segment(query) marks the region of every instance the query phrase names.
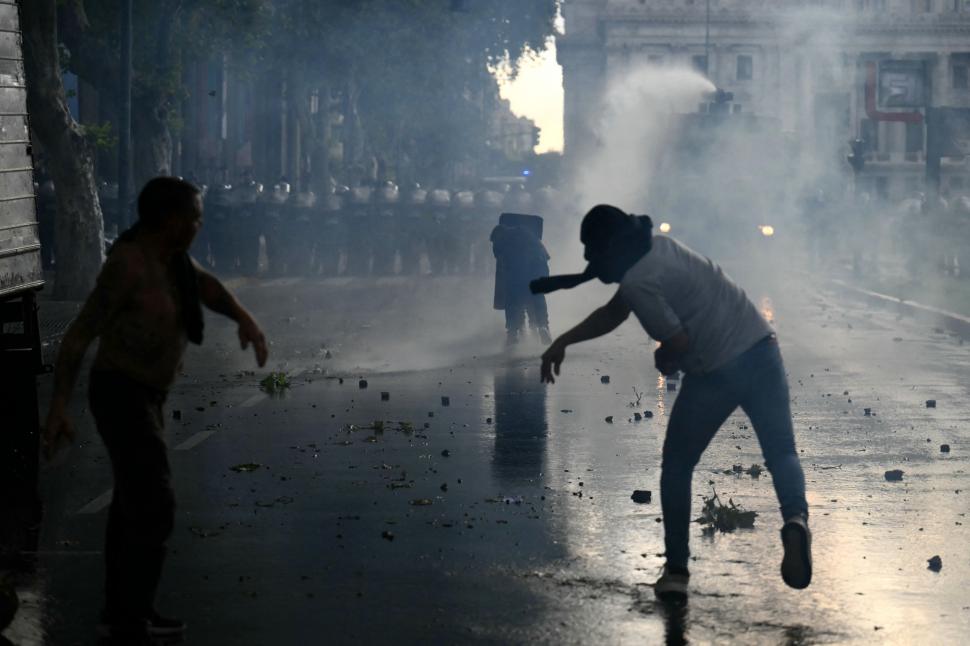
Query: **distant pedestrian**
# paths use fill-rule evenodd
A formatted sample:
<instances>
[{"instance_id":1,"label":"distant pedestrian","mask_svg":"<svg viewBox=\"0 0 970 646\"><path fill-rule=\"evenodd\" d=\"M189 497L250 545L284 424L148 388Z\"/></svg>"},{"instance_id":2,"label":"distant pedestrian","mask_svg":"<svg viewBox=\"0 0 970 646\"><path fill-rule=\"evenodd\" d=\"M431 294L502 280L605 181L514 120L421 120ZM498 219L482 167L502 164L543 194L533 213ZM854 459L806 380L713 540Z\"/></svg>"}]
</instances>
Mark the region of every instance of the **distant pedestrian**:
<instances>
[{"instance_id":1,"label":"distant pedestrian","mask_svg":"<svg viewBox=\"0 0 970 646\"><path fill-rule=\"evenodd\" d=\"M541 241L541 217L512 214L503 214L500 224L493 229L490 238L496 260L495 308L505 310L507 345L515 345L524 334L527 317L529 327L538 334L542 343L547 344L551 341L547 307L544 295L530 293L529 282L549 274L549 255Z\"/></svg>"},{"instance_id":2,"label":"distant pedestrian","mask_svg":"<svg viewBox=\"0 0 970 646\"><path fill-rule=\"evenodd\" d=\"M652 236L652 224L648 216L631 216L612 206L601 205L592 209L582 221L581 236L589 266L586 275L598 277L603 283L620 283L616 295L581 323L555 340L542 357L542 381L553 383L570 345L602 336L617 328L633 312L649 335L661 344L655 352L655 366L666 376L685 371L683 385L670 416L662 456L661 495L667 560L654 592L664 600L686 600L689 578L688 547L693 469L722 423L739 405L751 419L774 484L784 522L781 535L785 553L781 568L784 581L795 589L808 587L812 574L810 538L804 476L795 447L787 380L775 333L744 292L714 263L667 236Z\"/></svg>"},{"instance_id":3,"label":"distant pedestrian","mask_svg":"<svg viewBox=\"0 0 970 646\"><path fill-rule=\"evenodd\" d=\"M153 606L166 550L165 544L174 524L174 497L163 427L163 404L180 367L187 342L201 343L203 327L201 304L236 321L242 348L253 345L259 366L266 364L267 344L257 323L218 279L198 267L186 252L202 223L202 203L197 187L173 177L158 177L148 182L138 197L138 224L122 235L109 253L92 292L78 316L66 332L56 364L53 395L43 440L48 458L75 436L67 408L86 349L95 338L101 339L90 376L89 397L91 411L112 463L114 485L105 546L105 602L100 632L122 643L143 643L152 636L175 635L185 631L182 621L161 616Z\"/></svg>"}]
</instances>

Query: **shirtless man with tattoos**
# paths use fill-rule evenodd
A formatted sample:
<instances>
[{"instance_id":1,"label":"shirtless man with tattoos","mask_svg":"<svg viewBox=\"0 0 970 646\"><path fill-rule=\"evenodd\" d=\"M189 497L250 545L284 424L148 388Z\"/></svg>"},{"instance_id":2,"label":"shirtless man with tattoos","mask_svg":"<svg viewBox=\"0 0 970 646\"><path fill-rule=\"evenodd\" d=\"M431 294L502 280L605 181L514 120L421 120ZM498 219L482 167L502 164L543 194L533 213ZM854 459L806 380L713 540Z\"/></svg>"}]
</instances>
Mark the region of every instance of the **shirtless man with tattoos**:
<instances>
[{"instance_id":1,"label":"shirtless man with tattoos","mask_svg":"<svg viewBox=\"0 0 970 646\"><path fill-rule=\"evenodd\" d=\"M181 621L163 617L154 610L154 599L166 550L165 544L174 524L174 500L165 440L162 406L180 368L187 342L202 343L202 305L237 322L242 349L252 344L260 367L267 361L267 346L263 333L251 315L217 279L197 266L186 253L202 223L202 202L198 188L175 177L158 177L147 183L138 198L139 222L120 238L109 253L90 296L65 335L55 367L53 395L43 437L45 453L49 459L64 444L73 440L75 432L66 410L86 351L95 337L100 340L90 377L89 396L91 410L113 466L114 484L105 545L105 605L100 628L103 635L134 643L156 636L180 634L186 628Z\"/></svg>"}]
</instances>

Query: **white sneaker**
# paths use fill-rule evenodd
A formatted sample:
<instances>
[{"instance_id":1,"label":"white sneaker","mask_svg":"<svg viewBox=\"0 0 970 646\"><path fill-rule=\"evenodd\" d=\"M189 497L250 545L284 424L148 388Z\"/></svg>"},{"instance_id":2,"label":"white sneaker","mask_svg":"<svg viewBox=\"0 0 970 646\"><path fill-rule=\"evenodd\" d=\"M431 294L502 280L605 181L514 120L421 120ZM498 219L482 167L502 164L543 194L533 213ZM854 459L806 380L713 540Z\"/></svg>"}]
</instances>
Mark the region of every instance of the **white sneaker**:
<instances>
[{"instance_id":1,"label":"white sneaker","mask_svg":"<svg viewBox=\"0 0 970 646\"><path fill-rule=\"evenodd\" d=\"M655 595L663 601L672 602L682 602L686 601L688 595L689 573L679 573L670 572L668 566L664 565L660 577L654 585L654 589Z\"/></svg>"},{"instance_id":2,"label":"white sneaker","mask_svg":"<svg viewBox=\"0 0 970 646\"><path fill-rule=\"evenodd\" d=\"M811 541L811 535L805 516L798 515L787 519L781 531L784 553L781 569L782 577L786 584L795 589L804 589L810 584L812 576Z\"/></svg>"}]
</instances>

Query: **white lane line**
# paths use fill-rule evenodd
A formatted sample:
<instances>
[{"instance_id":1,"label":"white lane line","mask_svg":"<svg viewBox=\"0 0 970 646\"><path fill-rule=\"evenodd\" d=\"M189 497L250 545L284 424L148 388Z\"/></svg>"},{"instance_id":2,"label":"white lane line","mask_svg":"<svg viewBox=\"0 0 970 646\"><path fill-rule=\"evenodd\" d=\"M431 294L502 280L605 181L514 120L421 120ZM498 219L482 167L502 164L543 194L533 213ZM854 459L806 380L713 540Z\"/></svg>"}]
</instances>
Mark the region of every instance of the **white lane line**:
<instances>
[{"instance_id":1,"label":"white lane line","mask_svg":"<svg viewBox=\"0 0 970 646\"><path fill-rule=\"evenodd\" d=\"M185 451L193 448L215 433L215 431L209 430L204 430L196 433L175 447L175 450L180 451Z\"/></svg>"},{"instance_id":2,"label":"white lane line","mask_svg":"<svg viewBox=\"0 0 970 646\"><path fill-rule=\"evenodd\" d=\"M266 398L267 394L261 392L252 396L246 400L240 406L246 408L254 406Z\"/></svg>"},{"instance_id":3,"label":"white lane line","mask_svg":"<svg viewBox=\"0 0 970 646\"><path fill-rule=\"evenodd\" d=\"M100 511L110 504L113 493L113 489L109 489L78 510L75 514L93 514Z\"/></svg>"},{"instance_id":4,"label":"white lane line","mask_svg":"<svg viewBox=\"0 0 970 646\"><path fill-rule=\"evenodd\" d=\"M269 395L264 392L259 392L246 400L239 406L246 408L252 407L267 399ZM299 369L286 374L291 380L295 379L303 373L304 369Z\"/></svg>"}]
</instances>

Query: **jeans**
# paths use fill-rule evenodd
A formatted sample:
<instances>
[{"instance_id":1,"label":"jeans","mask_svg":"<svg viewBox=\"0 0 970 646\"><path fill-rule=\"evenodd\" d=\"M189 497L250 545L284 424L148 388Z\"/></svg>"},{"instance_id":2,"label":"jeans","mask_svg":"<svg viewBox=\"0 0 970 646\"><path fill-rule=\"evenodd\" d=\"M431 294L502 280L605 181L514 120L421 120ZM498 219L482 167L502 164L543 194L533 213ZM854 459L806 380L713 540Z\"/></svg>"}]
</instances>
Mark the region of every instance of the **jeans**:
<instances>
[{"instance_id":1,"label":"jeans","mask_svg":"<svg viewBox=\"0 0 970 646\"><path fill-rule=\"evenodd\" d=\"M113 470L114 488L108 519L105 549L105 613L114 624L151 618L166 550L165 544L174 525L175 505L166 446L163 434L163 404L167 393L137 383L118 373L92 370L89 391L89 399L98 430L106 446Z\"/></svg>"},{"instance_id":2,"label":"jeans","mask_svg":"<svg viewBox=\"0 0 970 646\"><path fill-rule=\"evenodd\" d=\"M691 514L691 482L694 469L702 454L724 421L740 406L750 419L762 450L766 466L771 475L783 519L799 514L808 515L804 476L796 450L790 408L789 389L780 350L774 337L768 337L712 373L686 375L672 411L663 448L661 483L661 498L664 521L667 565L686 568L689 556L688 539Z\"/></svg>"}]
</instances>

